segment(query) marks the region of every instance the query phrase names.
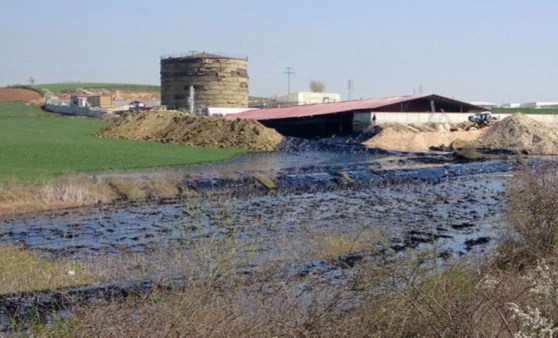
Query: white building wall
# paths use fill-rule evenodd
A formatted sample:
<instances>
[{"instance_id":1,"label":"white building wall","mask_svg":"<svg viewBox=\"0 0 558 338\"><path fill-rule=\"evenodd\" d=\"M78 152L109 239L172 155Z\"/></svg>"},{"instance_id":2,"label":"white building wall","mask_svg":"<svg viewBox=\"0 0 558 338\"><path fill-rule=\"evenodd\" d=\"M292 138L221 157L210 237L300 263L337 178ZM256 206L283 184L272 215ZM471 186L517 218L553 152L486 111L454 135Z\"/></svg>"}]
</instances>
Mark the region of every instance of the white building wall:
<instances>
[{"instance_id":1,"label":"white building wall","mask_svg":"<svg viewBox=\"0 0 558 338\"><path fill-rule=\"evenodd\" d=\"M460 123L465 122L472 113L416 113L408 112L410 113L392 112L377 112L371 114L376 116L376 123L378 124L390 122L409 123ZM558 115L538 114L528 114L527 116L537 121L549 123L558 123ZM494 116L501 120L513 114L494 114Z\"/></svg>"},{"instance_id":2,"label":"white building wall","mask_svg":"<svg viewBox=\"0 0 558 338\"><path fill-rule=\"evenodd\" d=\"M299 105L328 103L337 102L341 102L341 94L337 93L326 93L304 92L298 92L294 93L289 94L291 95L281 97L276 100L279 102L292 103L296 103Z\"/></svg>"}]
</instances>

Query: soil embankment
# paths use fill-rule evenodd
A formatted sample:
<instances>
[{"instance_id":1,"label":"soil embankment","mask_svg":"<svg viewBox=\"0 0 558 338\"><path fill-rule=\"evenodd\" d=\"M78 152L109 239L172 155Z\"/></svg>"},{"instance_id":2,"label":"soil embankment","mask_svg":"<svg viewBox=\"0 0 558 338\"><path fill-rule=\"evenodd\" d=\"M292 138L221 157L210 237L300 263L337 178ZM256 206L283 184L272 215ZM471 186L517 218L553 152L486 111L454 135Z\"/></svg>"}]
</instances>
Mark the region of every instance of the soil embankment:
<instances>
[{"instance_id":1,"label":"soil embankment","mask_svg":"<svg viewBox=\"0 0 558 338\"><path fill-rule=\"evenodd\" d=\"M463 131L464 130L454 131L450 131L450 124L418 123L405 124L397 123L391 123L378 126L376 133L372 138L364 142L364 145L369 148L379 148L392 151L411 152L424 152L429 151L432 147L443 148L449 148L454 141L459 140L467 142L472 142L484 134L485 130Z\"/></svg>"},{"instance_id":2,"label":"soil embankment","mask_svg":"<svg viewBox=\"0 0 558 338\"><path fill-rule=\"evenodd\" d=\"M476 142L477 147L492 150L504 150L522 154L533 155L558 155L558 128L552 125L536 121L522 114L515 114L506 118L491 128L481 137Z\"/></svg>"},{"instance_id":3,"label":"soil embankment","mask_svg":"<svg viewBox=\"0 0 558 338\"><path fill-rule=\"evenodd\" d=\"M165 111L161 112L148 112L130 113L125 115L97 133L99 137L133 140L148 140L166 143L197 146L244 149L258 151L270 151L275 150L282 140L282 135L272 129L266 127L256 121L250 120L228 120L218 117L210 117L196 116L186 113L175 111Z\"/></svg>"},{"instance_id":4,"label":"soil embankment","mask_svg":"<svg viewBox=\"0 0 558 338\"><path fill-rule=\"evenodd\" d=\"M39 103L39 104L44 102L44 98L39 92L32 90L28 89L16 88L0 88L0 102L21 101L32 103Z\"/></svg>"}]
</instances>

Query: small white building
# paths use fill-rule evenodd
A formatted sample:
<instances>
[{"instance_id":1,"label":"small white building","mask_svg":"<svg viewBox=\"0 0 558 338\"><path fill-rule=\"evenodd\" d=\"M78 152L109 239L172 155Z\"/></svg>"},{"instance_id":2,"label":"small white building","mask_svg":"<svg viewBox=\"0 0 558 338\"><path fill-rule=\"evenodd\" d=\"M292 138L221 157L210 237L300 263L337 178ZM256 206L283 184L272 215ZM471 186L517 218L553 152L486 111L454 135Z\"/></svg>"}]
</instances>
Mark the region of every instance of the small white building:
<instances>
[{"instance_id":1,"label":"small white building","mask_svg":"<svg viewBox=\"0 0 558 338\"><path fill-rule=\"evenodd\" d=\"M276 102L286 103L290 103L299 105L314 104L341 102L341 94L337 93L310 92L296 92L289 95L278 98Z\"/></svg>"},{"instance_id":2,"label":"small white building","mask_svg":"<svg viewBox=\"0 0 558 338\"><path fill-rule=\"evenodd\" d=\"M522 105L519 103L504 103L499 106L502 108L518 108Z\"/></svg>"},{"instance_id":3,"label":"small white building","mask_svg":"<svg viewBox=\"0 0 558 338\"><path fill-rule=\"evenodd\" d=\"M522 103L519 108L533 108L537 109L548 108L553 108L558 107L558 102L529 102L527 103Z\"/></svg>"},{"instance_id":4,"label":"small white building","mask_svg":"<svg viewBox=\"0 0 558 338\"><path fill-rule=\"evenodd\" d=\"M470 104L482 107L489 110L494 108L498 108L499 106L497 103L484 101L473 101L468 103L470 103Z\"/></svg>"},{"instance_id":5,"label":"small white building","mask_svg":"<svg viewBox=\"0 0 558 338\"><path fill-rule=\"evenodd\" d=\"M203 112L204 115L213 116L217 115L218 116L223 116L231 114L235 114L253 110L257 109L255 108L242 108L220 107L207 107Z\"/></svg>"}]
</instances>

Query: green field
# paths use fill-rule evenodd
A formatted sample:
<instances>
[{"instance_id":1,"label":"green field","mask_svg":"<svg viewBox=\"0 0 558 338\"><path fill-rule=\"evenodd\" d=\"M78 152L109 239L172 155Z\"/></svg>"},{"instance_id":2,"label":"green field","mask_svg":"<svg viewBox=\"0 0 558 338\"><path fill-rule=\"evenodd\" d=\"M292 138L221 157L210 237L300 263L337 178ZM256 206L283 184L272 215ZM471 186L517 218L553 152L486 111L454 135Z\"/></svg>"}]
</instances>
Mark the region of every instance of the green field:
<instances>
[{"instance_id":1,"label":"green field","mask_svg":"<svg viewBox=\"0 0 558 338\"><path fill-rule=\"evenodd\" d=\"M160 86L154 85L125 84L109 83L92 83L73 82L65 83L41 84L36 86L44 90L47 90L53 93L68 92L75 90L79 88L87 90L97 89L118 90L125 92L160 92Z\"/></svg>"},{"instance_id":2,"label":"green field","mask_svg":"<svg viewBox=\"0 0 558 338\"><path fill-rule=\"evenodd\" d=\"M64 173L155 167L177 166L228 160L246 151L240 150L203 148L142 141L128 141L97 138L91 134L103 127L106 122L91 119L63 117L43 112L39 107L19 102L0 103L0 177L0 181L13 180L23 182L34 182L58 176Z\"/></svg>"},{"instance_id":3,"label":"green field","mask_svg":"<svg viewBox=\"0 0 558 338\"><path fill-rule=\"evenodd\" d=\"M558 108L545 108L541 109L529 108L493 108L492 111L493 114L509 114L520 113L528 115L534 114L538 115L541 114L545 114L554 115L558 114Z\"/></svg>"}]
</instances>

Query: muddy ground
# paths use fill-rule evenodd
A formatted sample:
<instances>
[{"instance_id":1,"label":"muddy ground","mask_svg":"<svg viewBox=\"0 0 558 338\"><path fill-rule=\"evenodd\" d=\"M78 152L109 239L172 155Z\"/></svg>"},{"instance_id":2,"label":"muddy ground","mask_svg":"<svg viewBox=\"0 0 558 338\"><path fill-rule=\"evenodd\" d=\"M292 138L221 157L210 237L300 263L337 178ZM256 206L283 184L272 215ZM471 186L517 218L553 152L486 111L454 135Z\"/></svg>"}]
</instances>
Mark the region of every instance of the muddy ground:
<instances>
[{"instance_id":1,"label":"muddy ground","mask_svg":"<svg viewBox=\"0 0 558 338\"><path fill-rule=\"evenodd\" d=\"M154 201L123 202L118 204L24 215L0 221L0 242L19 244L46 257L59 257L115 267L118 261L112 280L124 289L134 286L183 284L201 276L191 276L183 266L184 259L194 260L202 248L221 243L234 244L235 271L251 274L270 264L280 264L279 280L291 274L319 276L334 286L345 284L358 269L360 263L380 258L378 252L393 255L403 254L406 249L431 247L435 244L440 259L486 252L497 242L503 228L502 213L505 206L505 185L514 163L506 159L483 162L461 163L448 154L398 154L326 142L318 144L297 144L292 140L278 152L248 154L228 163L162 170L96 174L96 180L106 180L116 177L134 178L170 174L179 175L182 189L194 192L187 197ZM336 236L355 239L364 235L364 245L348 256L333 258L317 250L317 239ZM51 307L52 293L46 292L43 297L10 295L10 304L27 303L46 302L45 309ZM253 177L263 173L277 185L277 189L267 189ZM90 300L97 289L102 292L107 286L72 293ZM180 253L180 265L168 256L170 251ZM351 264L339 264L339 259L349 259Z\"/></svg>"}]
</instances>

